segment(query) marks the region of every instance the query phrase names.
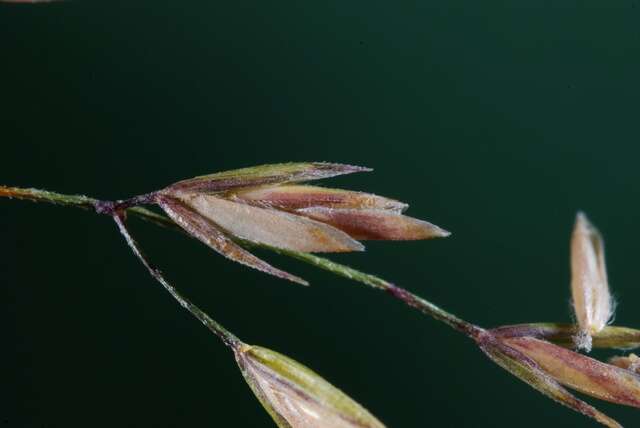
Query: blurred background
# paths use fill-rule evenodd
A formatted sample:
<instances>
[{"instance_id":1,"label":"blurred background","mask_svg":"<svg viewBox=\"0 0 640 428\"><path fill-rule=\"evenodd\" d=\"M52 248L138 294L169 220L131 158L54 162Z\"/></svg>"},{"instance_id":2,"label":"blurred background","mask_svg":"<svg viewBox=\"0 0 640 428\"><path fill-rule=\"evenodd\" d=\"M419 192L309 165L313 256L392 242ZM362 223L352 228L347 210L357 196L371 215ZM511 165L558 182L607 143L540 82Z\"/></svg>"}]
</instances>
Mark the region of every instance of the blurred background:
<instances>
[{"instance_id":1,"label":"blurred background","mask_svg":"<svg viewBox=\"0 0 640 428\"><path fill-rule=\"evenodd\" d=\"M174 2L156 0L0 5L0 118L0 184L34 187L115 199L150 191L186 177L264 163L307 160L351 163L375 168L375 172L325 180L324 185L369 191L410 202L408 214L428 220L454 232L450 239L403 243L368 243L367 252L330 258L387 278L482 326L541 321L570 321L568 243L576 210L584 209L606 238L610 282L619 301L616 324L640 327L638 272L640 44L639 1L489 2L454 1ZM229 350L173 301L134 259L109 219L83 211L0 199L2 366L0 425L10 427L83 427L274 426L242 379ZM311 289L293 285L227 261L195 240L133 219L130 225L149 255L183 292L247 342L273 348L307 364L370 409L390 427L480 427L599 426L546 399L490 362L463 336L378 292L274 254L258 253L272 263L312 282ZM639 421L638 410L588 400L630 427Z\"/></svg>"}]
</instances>

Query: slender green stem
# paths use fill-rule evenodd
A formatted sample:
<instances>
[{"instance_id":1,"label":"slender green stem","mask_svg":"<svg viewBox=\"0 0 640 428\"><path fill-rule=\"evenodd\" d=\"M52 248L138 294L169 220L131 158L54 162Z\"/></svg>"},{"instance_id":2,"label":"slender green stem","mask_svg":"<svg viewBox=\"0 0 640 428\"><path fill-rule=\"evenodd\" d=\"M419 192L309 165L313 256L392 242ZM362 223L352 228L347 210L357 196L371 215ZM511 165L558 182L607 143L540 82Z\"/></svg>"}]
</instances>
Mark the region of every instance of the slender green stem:
<instances>
[{"instance_id":1,"label":"slender green stem","mask_svg":"<svg viewBox=\"0 0 640 428\"><path fill-rule=\"evenodd\" d=\"M67 206L72 206L87 209L92 209L99 200L82 195L69 195L31 188L23 188L0 186L0 197L4 197L28 200L36 202L44 202Z\"/></svg>"},{"instance_id":2,"label":"slender green stem","mask_svg":"<svg viewBox=\"0 0 640 428\"><path fill-rule=\"evenodd\" d=\"M175 298L178 303L200 321L211 331L215 334L228 346L234 349L238 347L241 343L239 339L220 324L209 316L197 306L188 299L180 294L164 277L159 269L152 266L137 243L130 234L125 224L123 216L120 212L113 213L113 218L129 246L137 257L155 279Z\"/></svg>"},{"instance_id":3,"label":"slender green stem","mask_svg":"<svg viewBox=\"0 0 640 428\"><path fill-rule=\"evenodd\" d=\"M383 279L373 275L362 272L352 268L312 254L275 248L269 248L273 251L296 259L328 271L340 276L356 281L369 286L373 288L385 291L406 304L417 309L423 313L428 315L473 338L484 330L479 327L474 325L450 313L428 301L414 294Z\"/></svg>"},{"instance_id":4,"label":"slender green stem","mask_svg":"<svg viewBox=\"0 0 640 428\"><path fill-rule=\"evenodd\" d=\"M428 301L408 291L374 275L367 274L352 268L312 254L281 249L259 244L243 241L238 243L246 247L261 247L294 258L338 275L387 292L394 297L428 315L473 338L477 337L484 330L450 313ZM0 186L0 197L10 197L77 207L82 208L94 208L106 202L80 195L67 195L35 189L26 189ZM183 231L180 227L167 217L141 207L129 207L124 212L134 215L157 225ZM137 244L131 238L125 228L121 228L130 246L156 279L162 283L182 305L181 297L175 293L175 289L164 280L160 274L159 278L154 272L159 272L150 266L140 251L136 250ZM195 310L194 315L207 325L203 320L210 319L196 307L190 304ZM218 325L212 319L213 325ZM119 216L120 222L124 226Z\"/></svg>"},{"instance_id":5,"label":"slender green stem","mask_svg":"<svg viewBox=\"0 0 640 428\"><path fill-rule=\"evenodd\" d=\"M70 195L30 188L23 188L0 186L0 197L13 198L38 202L42 202L85 209L95 209L97 205L104 202L100 200L82 195ZM125 209L127 213L132 214L157 225L178 230L183 230L171 220L164 216L142 207L136 206Z\"/></svg>"}]
</instances>

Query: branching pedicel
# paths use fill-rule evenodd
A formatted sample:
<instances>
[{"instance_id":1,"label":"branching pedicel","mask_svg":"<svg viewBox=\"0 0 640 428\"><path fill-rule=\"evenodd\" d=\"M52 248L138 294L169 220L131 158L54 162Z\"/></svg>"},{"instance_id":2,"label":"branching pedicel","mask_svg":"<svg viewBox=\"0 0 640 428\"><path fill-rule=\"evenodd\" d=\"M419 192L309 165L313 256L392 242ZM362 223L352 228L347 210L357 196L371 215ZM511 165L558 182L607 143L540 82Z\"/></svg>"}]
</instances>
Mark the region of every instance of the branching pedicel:
<instances>
[{"instance_id":1,"label":"branching pedicel","mask_svg":"<svg viewBox=\"0 0 640 428\"><path fill-rule=\"evenodd\" d=\"M309 369L274 351L244 343L179 293L145 257L126 227L126 214L138 216L159 225L184 231L230 259L278 277L304 284L304 280L274 267L251 254L247 249L257 246L270 249L381 290L466 335L492 360L543 394L610 427L621 427L618 423L570 393L562 385L601 399L640 408L640 359L634 355L614 357L608 365L568 349L574 347L588 351L593 347L627 349L640 346L640 330L608 325L612 311L601 237L583 214L578 214L572 240L572 294L578 325L542 323L507 326L486 330L459 318L408 291L379 278L311 254L315 252L361 251L363 247L357 240L377 239L392 240L422 239L449 236L448 232L430 223L404 216L407 204L370 194L298 184L303 182L369 170L347 165L320 163L289 163L248 168L203 176L178 182L162 190L121 201L102 201L82 196L61 194L33 189L0 187L0 195L90 209L112 217L134 253L154 277L174 298L232 349L243 375L261 403L280 427L321 427L325 428L385 427L382 423L357 403ZM168 214L168 218L141 207L146 204L157 204Z\"/></svg>"}]
</instances>

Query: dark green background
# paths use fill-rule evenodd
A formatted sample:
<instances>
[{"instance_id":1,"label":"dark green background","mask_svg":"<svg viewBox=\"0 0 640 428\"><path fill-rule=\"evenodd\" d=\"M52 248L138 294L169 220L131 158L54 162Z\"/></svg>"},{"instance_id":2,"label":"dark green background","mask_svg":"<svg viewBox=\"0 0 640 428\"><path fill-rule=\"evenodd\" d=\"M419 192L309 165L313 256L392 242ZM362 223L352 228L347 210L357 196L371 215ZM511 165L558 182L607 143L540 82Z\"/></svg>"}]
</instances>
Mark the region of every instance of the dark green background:
<instances>
[{"instance_id":1,"label":"dark green background","mask_svg":"<svg viewBox=\"0 0 640 428\"><path fill-rule=\"evenodd\" d=\"M104 198L121 198L148 191L193 175L270 162L316 159L372 166L376 172L331 180L325 184L371 191L411 202L410 213L453 231L451 239L408 243L371 243L366 253L333 258L389 279L484 327L521 322L569 320L568 238L576 210L583 208L606 235L610 282L620 302L617 323L640 327L638 275L640 42L640 6L637 1L340 1L284 1L136 1L0 6L0 183L37 187ZM108 219L77 210L0 200L2 336L1 426L14 427L261 427L273 426L244 383L229 351L172 301L133 258ZM133 220L132 227L152 258L185 293L247 342L269 346L309 365L372 410L390 427L489 427L592 426L596 424L544 398L487 360L468 340L378 292L278 256L260 253L274 263L313 282L308 290L230 263L194 240ZM630 427L640 422L639 411L590 400Z\"/></svg>"}]
</instances>

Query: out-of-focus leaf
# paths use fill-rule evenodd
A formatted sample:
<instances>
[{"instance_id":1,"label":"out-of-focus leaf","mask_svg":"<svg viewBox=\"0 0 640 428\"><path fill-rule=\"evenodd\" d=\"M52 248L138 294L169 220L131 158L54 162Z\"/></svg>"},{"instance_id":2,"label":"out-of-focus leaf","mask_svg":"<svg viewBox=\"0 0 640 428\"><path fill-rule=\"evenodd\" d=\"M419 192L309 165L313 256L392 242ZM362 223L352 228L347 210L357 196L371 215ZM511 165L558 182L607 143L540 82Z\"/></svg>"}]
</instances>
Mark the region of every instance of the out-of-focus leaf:
<instances>
[{"instance_id":1,"label":"out-of-focus leaf","mask_svg":"<svg viewBox=\"0 0 640 428\"><path fill-rule=\"evenodd\" d=\"M383 424L359 404L311 370L286 356L262 347L244 345L235 349L236 359L249 386L279 427L284 428L384 428Z\"/></svg>"}]
</instances>

